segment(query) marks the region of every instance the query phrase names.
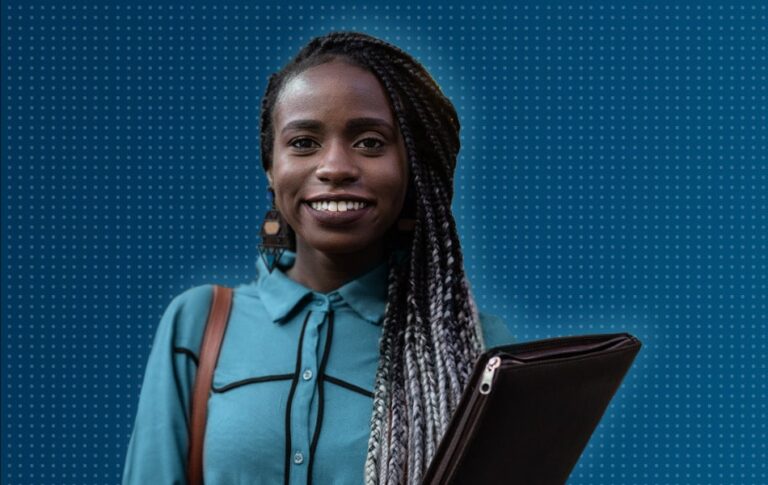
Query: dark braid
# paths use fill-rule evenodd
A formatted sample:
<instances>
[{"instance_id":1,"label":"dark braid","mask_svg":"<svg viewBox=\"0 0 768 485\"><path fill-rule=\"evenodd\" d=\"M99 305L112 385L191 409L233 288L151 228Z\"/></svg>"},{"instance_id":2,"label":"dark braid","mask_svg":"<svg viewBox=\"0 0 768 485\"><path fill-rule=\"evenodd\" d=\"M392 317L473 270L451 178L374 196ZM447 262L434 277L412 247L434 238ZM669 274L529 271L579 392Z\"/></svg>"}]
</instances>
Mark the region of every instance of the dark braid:
<instances>
[{"instance_id":1,"label":"dark braid","mask_svg":"<svg viewBox=\"0 0 768 485\"><path fill-rule=\"evenodd\" d=\"M364 472L366 485L419 484L455 409L477 358L485 348L476 307L464 270L460 242L451 209L454 175L460 144L459 134L460 126L456 110L424 67L407 53L384 41L359 32L333 32L309 41L289 64L270 77L261 106L261 157L264 170L271 168L274 139L273 110L281 90L288 80L311 67L338 59L360 67L374 74L385 89L403 138L408 161L416 224L407 261L399 263L393 251L389 258L388 297L379 345L380 355L375 381L370 437Z\"/></svg>"}]
</instances>

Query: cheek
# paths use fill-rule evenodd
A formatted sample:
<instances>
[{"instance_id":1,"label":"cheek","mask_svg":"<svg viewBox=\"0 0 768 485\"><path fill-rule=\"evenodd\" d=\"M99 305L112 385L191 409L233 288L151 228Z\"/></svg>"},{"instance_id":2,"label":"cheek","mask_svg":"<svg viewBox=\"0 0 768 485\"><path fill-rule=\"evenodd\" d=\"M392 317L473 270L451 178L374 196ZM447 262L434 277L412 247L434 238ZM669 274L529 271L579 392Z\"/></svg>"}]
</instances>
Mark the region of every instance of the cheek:
<instances>
[{"instance_id":1,"label":"cheek","mask_svg":"<svg viewBox=\"0 0 768 485\"><path fill-rule=\"evenodd\" d=\"M285 216L291 217L290 213L293 208L298 186L296 182L296 177L289 172L274 167L273 170L273 185L275 193L275 202L279 211Z\"/></svg>"},{"instance_id":2,"label":"cheek","mask_svg":"<svg viewBox=\"0 0 768 485\"><path fill-rule=\"evenodd\" d=\"M280 196L284 196L296 191L299 186L301 181L305 175L302 170L301 165L287 160L283 160L278 157L274 158L272 173L274 184Z\"/></svg>"},{"instance_id":3,"label":"cheek","mask_svg":"<svg viewBox=\"0 0 768 485\"><path fill-rule=\"evenodd\" d=\"M380 186L381 188L381 197L387 200L388 204L393 210L398 211L401 209L404 203L408 182L407 173L400 171L393 171L393 172L382 178Z\"/></svg>"}]
</instances>

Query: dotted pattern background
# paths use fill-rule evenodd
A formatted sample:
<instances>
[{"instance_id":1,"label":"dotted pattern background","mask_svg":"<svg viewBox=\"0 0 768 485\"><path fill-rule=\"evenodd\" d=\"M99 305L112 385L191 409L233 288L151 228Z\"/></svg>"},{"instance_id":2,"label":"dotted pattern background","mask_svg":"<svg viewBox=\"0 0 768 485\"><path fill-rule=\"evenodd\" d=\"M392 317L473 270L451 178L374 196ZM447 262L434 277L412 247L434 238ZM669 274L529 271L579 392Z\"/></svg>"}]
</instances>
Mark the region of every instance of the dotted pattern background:
<instances>
[{"instance_id":1,"label":"dotted pattern background","mask_svg":"<svg viewBox=\"0 0 768 485\"><path fill-rule=\"evenodd\" d=\"M573 484L768 484L766 448L766 297L768 45L766 4L645 4L389 5L198 3L193 5L36 2L13 0L2 6L2 269L2 483L116 483L120 477L150 343L162 311L173 296L194 285L212 282L233 285L253 278L258 227L269 200L258 157L258 107L267 77L311 37L333 29L361 29L402 46L423 62L457 106L463 127L454 207L465 250L466 266L482 309L503 317L519 341L573 334L628 331L645 344L568 481Z\"/></svg>"}]
</instances>

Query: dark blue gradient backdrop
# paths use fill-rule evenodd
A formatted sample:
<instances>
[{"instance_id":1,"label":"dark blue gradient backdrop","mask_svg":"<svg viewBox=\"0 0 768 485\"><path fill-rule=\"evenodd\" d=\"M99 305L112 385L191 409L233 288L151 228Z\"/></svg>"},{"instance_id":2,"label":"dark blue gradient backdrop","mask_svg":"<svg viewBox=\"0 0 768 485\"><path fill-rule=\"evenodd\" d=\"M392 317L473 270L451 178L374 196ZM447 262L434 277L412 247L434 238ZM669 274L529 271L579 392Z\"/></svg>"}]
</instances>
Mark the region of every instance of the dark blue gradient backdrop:
<instances>
[{"instance_id":1,"label":"dark blue gradient backdrop","mask_svg":"<svg viewBox=\"0 0 768 485\"><path fill-rule=\"evenodd\" d=\"M768 177L768 6L762 3L555 3L446 5L292 3L80 3L13 0L2 5L2 482L10 484L97 484L119 482L151 340L164 308L182 290L204 283L235 285L254 277L258 228L269 201L259 159L258 112L267 78L310 38L333 29L362 30L397 44L422 61L456 105L463 127L454 203L468 274L481 309L502 317L520 341L563 335L625 331L637 335L645 345L568 481L573 484L768 484L766 397Z\"/></svg>"}]
</instances>

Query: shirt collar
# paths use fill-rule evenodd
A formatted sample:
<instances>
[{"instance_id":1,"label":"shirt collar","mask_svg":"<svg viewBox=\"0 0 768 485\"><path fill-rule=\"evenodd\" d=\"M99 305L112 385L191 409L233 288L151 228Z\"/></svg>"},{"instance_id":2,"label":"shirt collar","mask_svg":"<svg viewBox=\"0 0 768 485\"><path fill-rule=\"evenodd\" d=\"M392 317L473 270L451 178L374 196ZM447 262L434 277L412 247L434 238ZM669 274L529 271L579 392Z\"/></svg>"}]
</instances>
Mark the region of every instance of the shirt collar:
<instances>
[{"instance_id":1,"label":"shirt collar","mask_svg":"<svg viewBox=\"0 0 768 485\"><path fill-rule=\"evenodd\" d=\"M296 255L295 251L285 250L280 257L273 271L269 272L260 253L256 263L258 275L255 284L265 303L265 308L275 324L284 324L288 317L299 304L315 297L320 298L327 297L333 306L339 298L349 305L360 317L375 325L380 325L386 307L388 275L388 258L370 270L329 293L316 292L291 279L285 272L295 263ZM402 261L406 251L397 250L398 262Z\"/></svg>"}]
</instances>

